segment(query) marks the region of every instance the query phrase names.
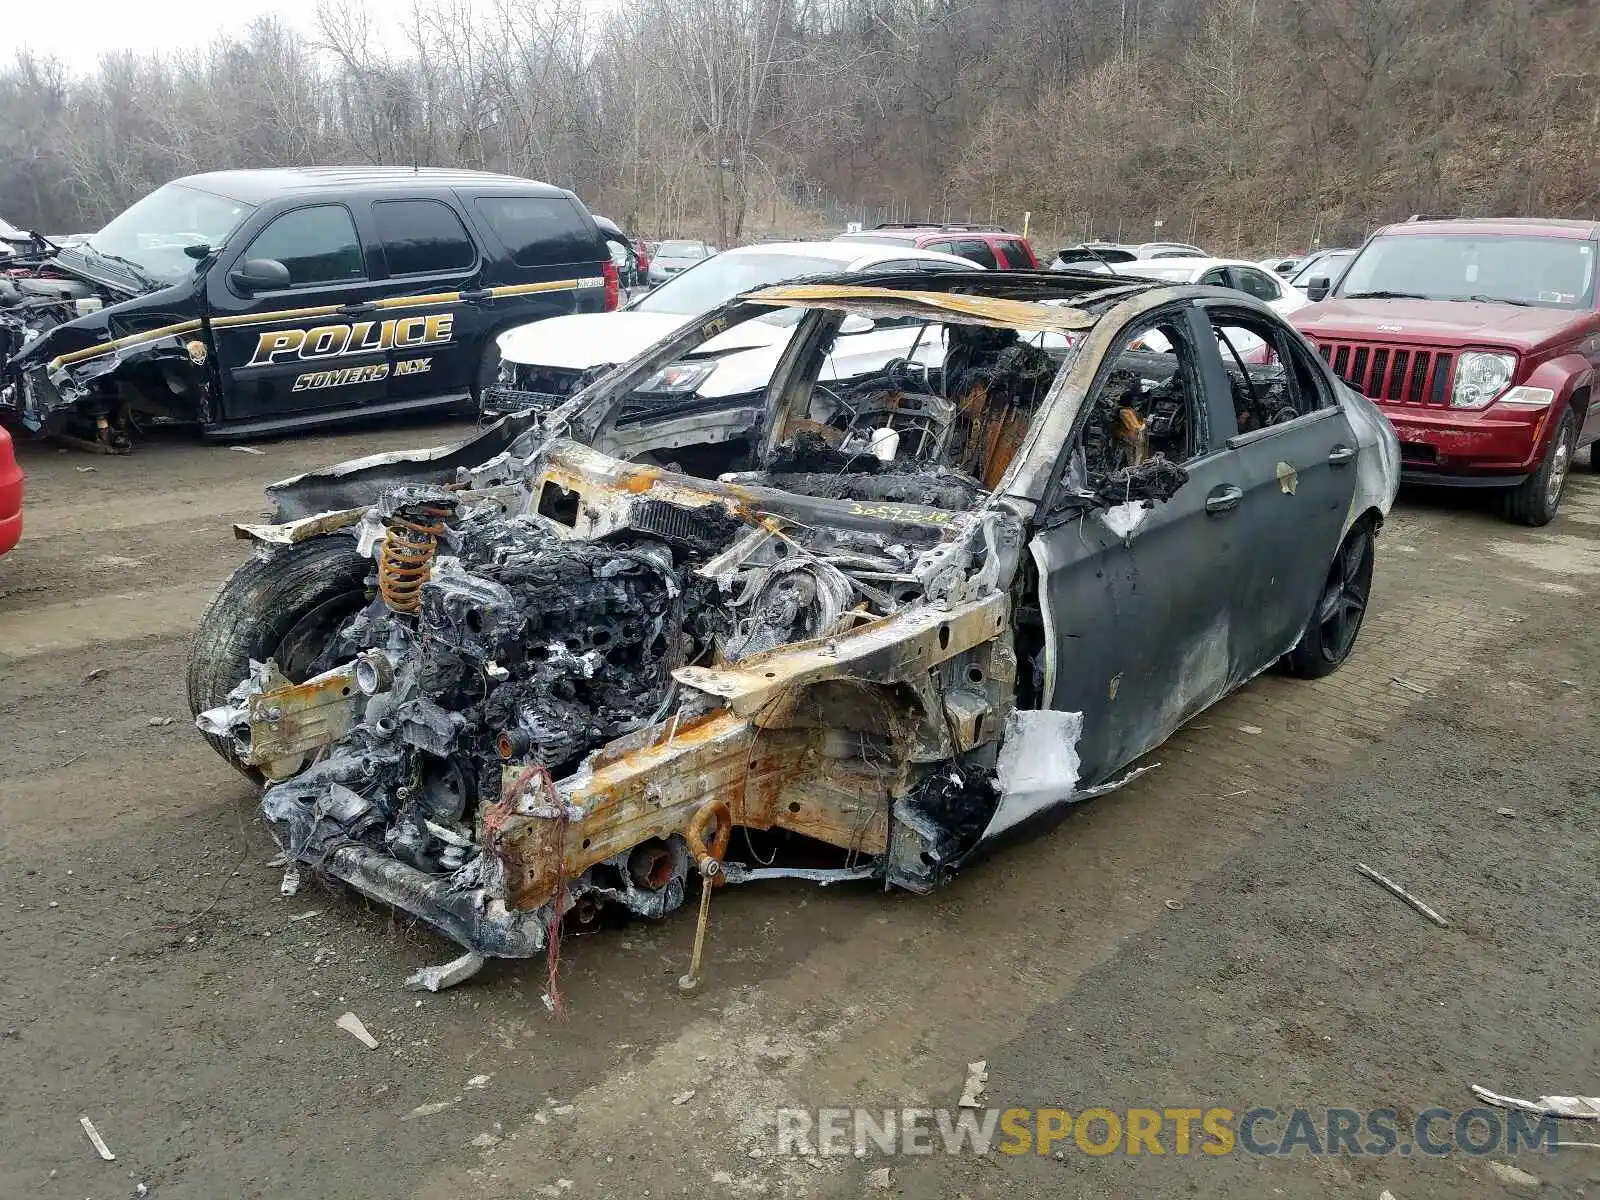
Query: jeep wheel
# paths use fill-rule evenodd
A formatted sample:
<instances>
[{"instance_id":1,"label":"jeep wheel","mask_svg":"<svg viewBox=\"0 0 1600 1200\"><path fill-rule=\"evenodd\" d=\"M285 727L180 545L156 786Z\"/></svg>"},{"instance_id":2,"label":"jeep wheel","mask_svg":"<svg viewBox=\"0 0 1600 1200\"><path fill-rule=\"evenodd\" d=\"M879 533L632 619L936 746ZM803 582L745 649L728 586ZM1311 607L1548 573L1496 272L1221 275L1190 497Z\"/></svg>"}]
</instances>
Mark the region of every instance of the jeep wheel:
<instances>
[{"instance_id":1,"label":"jeep wheel","mask_svg":"<svg viewBox=\"0 0 1600 1200\"><path fill-rule=\"evenodd\" d=\"M1590 444L1588 456L1588 465L1590 470L1594 472L1600 473L1600 439Z\"/></svg>"},{"instance_id":2,"label":"jeep wheel","mask_svg":"<svg viewBox=\"0 0 1600 1200\"><path fill-rule=\"evenodd\" d=\"M1537 527L1548 524L1556 515L1570 470L1577 430L1574 412L1568 408L1563 411L1544 458L1538 469L1521 484L1509 491L1504 502L1504 512L1508 519L1521 524Z\"/></svg>"},{"instance_id":3,"label":"jeep wheel","mask_svg":"<svg viewBox=\"0 0 1600 1200\"><path fill-rule=\"evenodd\" d=\"M1351 653L1364 619L1370 594L1374 562L1374 536L1364 521L1352 529L1333 561L1317 604L1298 643L1285 658L1283 666L1289 674L1306 679L1321 678L1338 669Z\"/></svg>"},{"instance_id":4,"label":"jeep wheel","mask_svg":"<svg viewBox=\"0 0 1600 1200\"><path fill-rule=\"evenodd\" d=\"M297 683L335 664L322 661L331 640L342 624L367 603L370 561L358 554L353 538L337 535L321 537L280 549L268 560L251 558L226 581L203 613L190 647L187 677L189 705L195 715L224 703L229 693L249 674L249 661L274 659L285 676ZM253 780L260 781L260 773L237 760L231 741L206 734L207 739L223 758Z\"/></svg>"}]
</instances>

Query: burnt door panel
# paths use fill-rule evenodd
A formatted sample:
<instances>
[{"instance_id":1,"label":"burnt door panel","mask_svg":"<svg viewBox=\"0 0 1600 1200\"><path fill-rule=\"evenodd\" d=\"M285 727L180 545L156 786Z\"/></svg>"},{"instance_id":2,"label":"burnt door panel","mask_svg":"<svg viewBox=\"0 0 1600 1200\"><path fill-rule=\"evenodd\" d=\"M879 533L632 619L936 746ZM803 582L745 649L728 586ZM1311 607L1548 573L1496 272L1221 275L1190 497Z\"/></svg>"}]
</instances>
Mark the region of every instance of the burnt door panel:
<instances>
[{"instance_id":1,"label":"burnt door panel","mask_svg":"<svg viewBox=\"0 0 1600 1200\"><path fill-rule=\"evenodd\" d=\"M1074 453L1092 489L1105 489L1093 461L1108 461L1108 431L1139 429L1127 454L1160 456L1183 464L1189 477L1167 500L1073 511L1070 499L1038 535L1031 547L1041 582L1046 656L1042 700L1050 708L1084 713L1079 749L1083 784L1095 785L1166 738L1183 722L1242 681L1238 611L1232 598L1237 573L1249 554L1238 456L1222 440L1233 432L1231 423L1217 429L1219 368L1206 357L1209 325L1193 305L1182 304L1122 330L1092 390ZM1186 426L1173 424L1180 410Z\"/></svg>"},{"instance_id":2,"label":"burnt door panel","mask_svg":"<svg viewBox=\"0 0 1600 1200\"><path fill-rule=\"evenodd\" d=\"M389 363L374 306L390 285L370 279L366 257L348 208L341 204L317 204L294 209L277 216L239 252L215 266L207 288L211 309L209 324L223 387L222 413L227 422L259 420L342 407L356 407L383 399ZM242 292L227 276L247 261L263 259L280 263L289 270L291 286L267 291Z\"/></svg>"},{"instance_id":3,"label":"burnt door panel","mask_svg":"<svg viewBox=\"0 0 1600 1200\"><path fill-rule=\"evenodd\" d=\"M1264 666L1293 647L1320 594L1355 493L1357 444L1348 420L1307 353L1274 320L1249 311L1205 305L1217 337L1219 361L1227 377L1235 433L1227 441L1238 457L1244 524L1248 530L1250 558L1238 575L1238 601L1253 617L1256 664ZM1267 342L1273 362L1265 366L1242 363L1229 347Z\"/></svg>"},{"instance_id":4,"label":"burnt door panel","mask_svg":"<svg viewBox=\"0 0 1600 1200\"><path fill-rule=\"evenodd\" d=\"M1255 562L1241 575L1242 599L1256 615L1262 666L1292 648L1315 605L1339 542L1342 526L1354 495L1356 441L1342 410L1333 408L1236 438L1245 521Z\"/></svg>"},{"instance_id":5,"label":"burnt door panel","mask_svg":"<svg viewBox=\"0 0 1600 1200\"><path fill-rule=\"evenodd\" d=\"M1158 503L1126 538L1111 528L1101 513L1073 519L1039 534L1032 548L1042 582L1047 638L1054 646L1046 707L1084 713L1080 777L1085 785L1098 783L1169 736L1186 719L1221 697L1236 684L1234 610L1231 599L1236 564L1245 547L1244 527L1235 497L1240 492L1237 456L1226 448L1186 463L1190 478L1169 501Z\"/></svg>"}]
</instances>

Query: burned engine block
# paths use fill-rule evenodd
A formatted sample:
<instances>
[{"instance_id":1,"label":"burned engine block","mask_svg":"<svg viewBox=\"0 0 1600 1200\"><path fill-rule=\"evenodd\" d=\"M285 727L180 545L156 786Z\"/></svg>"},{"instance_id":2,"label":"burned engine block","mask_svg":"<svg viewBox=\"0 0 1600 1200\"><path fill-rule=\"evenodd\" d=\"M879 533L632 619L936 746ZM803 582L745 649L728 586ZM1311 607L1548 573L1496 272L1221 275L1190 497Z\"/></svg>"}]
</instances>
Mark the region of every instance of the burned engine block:
<instances>
[{"instance_id":1,"label":"burned engine block","mask_svg":"<svg viewBox=\"0 0 1600 1200\"><path fill-rule=\"evenodd\" d=\"M381 845L393 856L425 872L453 871L472 859L481 843L476 816L500 798L502 761L535 761L559 776L596 746L658 718L672 694L671 672L694 647L684 628L685 574L667 543L645 538L607 542L565 541L538 522L487 511L452 524L414 616L393 612L380 600L349 624L340 649L368 666L357 682L367 694L364 717L334 744L325 760L268 789L267 815L288 823L293 853L353 838ZM691 578L691 590L710 586Z\"/></svg>"}]
</instances>

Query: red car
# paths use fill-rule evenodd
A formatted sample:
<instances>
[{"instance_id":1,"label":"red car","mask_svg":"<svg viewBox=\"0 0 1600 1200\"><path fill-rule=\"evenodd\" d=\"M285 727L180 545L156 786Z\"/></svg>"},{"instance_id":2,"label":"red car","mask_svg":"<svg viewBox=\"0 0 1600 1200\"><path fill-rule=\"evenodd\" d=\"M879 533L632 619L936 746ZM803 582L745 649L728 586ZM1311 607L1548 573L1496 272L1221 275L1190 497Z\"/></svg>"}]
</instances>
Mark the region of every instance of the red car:
<instances>
[{"instance_id":1,"label":"red car","mask_svg":"<svg viewBox=\"0 0 1600 1200\"><path fill-rule=\"evenodd\" d=\"M10 436L4 427L0 427L0 556L15 546L21 535L22 517L23 475L16 461Z\"/></svg>"},{"instance_id":2,"label":"red car","mask_svg":"<svg viewBox=\"0 0 1600 1200\"><path fill-rule=\"evenodd\" d=\"M1326 278L1311 278L1307 291L1311 303L1289 317L1341 377L1375 401L1395 428L1401 445L1403 480L1414 483L1497 488L1504 492L1504 511L1511 520L1538 527L1554 518L1575 453L1589 445L1591 466L1600 467L1600 292L1600 222L1572 220L1464 219L1408 221L1376 231L1332 288Z\"/></svg>"},{"instance_id":3,"label":"red car","mask_svg":"<svg viewBox=\"0 0 1600 1200\"><path fill-rule=\"evenodd\" d=\"M835 241L860 241L883 244L900 244L952 254L972 261L992 270L1037 270L1040 265L1032 246L1025 238L992 225L955 224L883 223L866 232L837 235Z\"/></svg>"}]
</instances>

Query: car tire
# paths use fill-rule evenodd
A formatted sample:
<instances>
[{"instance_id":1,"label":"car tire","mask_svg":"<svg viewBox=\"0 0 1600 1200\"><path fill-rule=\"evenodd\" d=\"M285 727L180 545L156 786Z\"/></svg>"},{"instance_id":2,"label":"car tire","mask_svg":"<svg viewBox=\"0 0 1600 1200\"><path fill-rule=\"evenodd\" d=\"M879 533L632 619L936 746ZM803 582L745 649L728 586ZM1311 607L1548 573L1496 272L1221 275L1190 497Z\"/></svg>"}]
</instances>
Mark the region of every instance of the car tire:
<instances>
[{"instance_id":1,"label":"car tire","mask_svg":"<svg viewBox=\"0 0 1600 1200\"><path fill-rule=\"evenodd\" d=\"M368 602L372 562L358 553L354 539L340 535L319 537L280 549L266 560L254 558L239 567L217 592L202 615L190 647L187 674L188 703L194 716L224 703L230 693L249 673L251 660L275 659L284 675L298 683L330 665L322 662L329 642L342 623ZM260 772L239 760L230 740L206 734L207 740L222 757L248 777L259 782Z\"/></svg>"},{"instance_id":2,"label":"car tire","mask_svg":"<svg viewBox=\"0 0 1600 1200\"><path fill-rule=\"evenodd\" d=\"M1297 644L1285 657L1283 665L1288 674L1305 679L1321 678L1334 672L1347 660L1357 639L1369 601L1375 553L1375 540L1370 523L1362 521L1352 528L1334 558L1314 609Z\"/></svg>"},{"instance_id":3,"label":"car tire","mask_svg":"<svg viewBox=\"0 0 1600 1200\"><path fill-rule=\"evenodd\" d=\"M1571 466L1577 431L1575 414L1570 407L1564 410L1538 469L1521 484L1507 492L1504 502L1504 516L1516 523L1536 527L1548 524L1556 515Z\"/></svg>"},{"instance_id":4,"label":"car tire","mask_svg":"<svg viewBox=\"0 0 1600 1200\"><path fill-rule=\"evenodd\" d=\"M1594 472L1600 473L1600 439L1589 445L1588 463L1589 469Z\"/></svg>"},{"instance_id":5,"label":"car tire","mask_svg":"<svg viewBox=\"0 0 1600 1200\"><path fill-rule=\"evenodd\" d=\"M502 360L497 341L498 333L491 333L486 339L478 361L472 384L471 394L474 407L481 411L481 399L483 391L487 388L494 385L497 379Z\"/></svg>"}]
</instances>

